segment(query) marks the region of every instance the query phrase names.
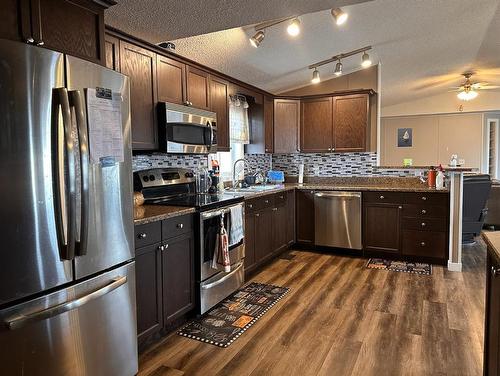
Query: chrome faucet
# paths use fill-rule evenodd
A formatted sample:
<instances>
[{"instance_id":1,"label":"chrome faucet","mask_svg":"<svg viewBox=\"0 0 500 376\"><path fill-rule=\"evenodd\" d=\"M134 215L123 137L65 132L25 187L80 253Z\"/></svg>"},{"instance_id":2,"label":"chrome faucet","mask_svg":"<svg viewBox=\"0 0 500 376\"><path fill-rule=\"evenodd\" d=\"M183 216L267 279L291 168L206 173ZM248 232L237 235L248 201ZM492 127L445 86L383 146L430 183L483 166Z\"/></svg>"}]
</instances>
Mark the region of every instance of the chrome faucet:
<instances>
[{"instance_id":1,"label":"chrome faucet","mask_svg":"<svg viewBox=\"0 0 500 376\"><path fill-rule=\"evenodd\" d=\"M245 161L243 158L239 158L241 159L236 160L233 165L233 180L232 185L233 183L233 188L236 188L240 186L241 185L241 181L236 179L236 166L239 162L243 162L243 165Z\"/></svg>"}]
</instances>

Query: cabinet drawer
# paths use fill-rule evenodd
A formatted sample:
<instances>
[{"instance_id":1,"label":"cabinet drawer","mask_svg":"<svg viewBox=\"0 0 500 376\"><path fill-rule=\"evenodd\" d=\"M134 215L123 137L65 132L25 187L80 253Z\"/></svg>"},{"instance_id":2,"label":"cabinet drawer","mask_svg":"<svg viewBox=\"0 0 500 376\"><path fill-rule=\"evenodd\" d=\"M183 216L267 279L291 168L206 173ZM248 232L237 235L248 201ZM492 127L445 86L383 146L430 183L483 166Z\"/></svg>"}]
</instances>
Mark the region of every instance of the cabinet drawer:
<instances>
[{"instance_id":1,"label":"cabinet drawer","mask_svg":"<svg viewBox=\"0 0 500 376\"><path fill-rule=\"evenodd\" d=\"M448 214L447 206L441 206L426 204L418 205L420 204L405 204L403 207L403 216L408 217L415 217L424 219L425 218L448 218L449 212Z\"/></svg>"},{"instance_id":2,"label":"cabinet drawer","mask_svg":"<svg viewBox=\"0 0 500 376\"><path fill-rule=\"evenodd\" d=\"M161 222L157 221L158 222L147 223L149 224L136 225L134 229L135 241L135 248L139 248L145 246L161 241Z\"/></svg>"},{"instance_id":3,"label":"cabinet drawer","mask_svg":"<svg viewBox=\"0 0 500 376\"><path fill-rule=\"evenodd\" d=\"M422 193L405 193L404 198L404 202L408 204L419 204L434 205L446 207L449 199L449 195L442 193L429 193L426 192Z\"/></svg>"},{"instance_id":4,"label":"cabinet drawer","mask_svg":"<svg viewBox=\"0 0 500 376\"><path fill-rule=\"evenodd\" d=\"M274 205L277 206L282 206L286 205L287 201L287 192L283 191L284 192L280 192L274 195Z\"/></svg>"},{"instance_id":5,"label":"cabinet drawer","mask_svg":"<svg viewBox=\"0 0 500 376\"><path fill-rule=\"evenodd\" d=\"M362 193L364 202L379 203L403 203L403 194L399 192L378 191L380 192L366 192Z\"/></svg>"},{"instance_id":6,"label":"cabinet drawer","mask_svg":"<svg viewBox=\"0 0 500 376\"><path fill-rule=\"evenodd\" d=\"M431 231L446 232L447 228L447 222L445 219L433 218L411 218L403 217L403 229L406 230Z\"/></svg>"},{"instance_id":7,"label":"cabinet drawer","mask_svg":"<svg viewBox=\"0 0 500 376\"><path fill-rule=\"evenodd\" d=\"M163 238L164 239L172 238L188 232L192 231L193 227L193 215L183 215L185 216L180 216L169 219L163 220L163 226L162 230Z\"/></svg>"},{"instance_id":8,"label":"cabinet drawer","mask_svg":"<svg viewBox=\"0 0 500 376\"><path fill-rule=\"evenodd\" d=\"M405 255L431 257L445 259L447 252L447 238L446 233L442 232L418 231L408 230L404 230L402 234L403 237L402 242L402 253Z\"/></svg>"},{"instance_id":9,"label":"cabinet drawer","mask_svg":"<svg viewBox=\"0 0 500 376\"><path fill-rule=\"evenodd\" d=\"M270 207L274 205L274 197L272 194L268 195L253 199L247 201L246 205L246 209L250 211L252 211L264 209Z\"/></svg>"}]
</instances>

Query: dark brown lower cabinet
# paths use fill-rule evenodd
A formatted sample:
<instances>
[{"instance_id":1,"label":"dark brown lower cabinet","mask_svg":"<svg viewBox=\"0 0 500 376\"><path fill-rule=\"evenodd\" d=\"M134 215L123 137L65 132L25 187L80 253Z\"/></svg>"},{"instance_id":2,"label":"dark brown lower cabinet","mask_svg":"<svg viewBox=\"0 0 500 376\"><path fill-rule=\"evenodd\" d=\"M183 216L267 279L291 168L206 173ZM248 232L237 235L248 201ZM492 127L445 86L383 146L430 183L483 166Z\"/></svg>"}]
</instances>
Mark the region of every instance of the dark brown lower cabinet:
<instances>
[{"instance_id":1,"label":"dark brown lower cabinet","mask_svg":"<svg viewBox=\"0 0 500 376\"><path fill-rule=\"evenodd\" d=\"M143 343L146 339L159 332L163 325L162 294L162 270L161 251L160 249L161 243L156 243L148 246L136 249L136 292L137 322L138 340L139 344Z\"/></svg>"},{"instance_id":2,"label":"dark brown lower cabinet","mask_svg":"<svg viewBox=\"0 0 500 376\"><path fill-rule=\"evenodd\" d=\"M191 233L188 233L165 241L162 253L163 288L163 308L165 325L195 308L194 286L195 282L194 273L194 238Z\"/></svg>"},{"instance_id":3,"label":"dark brown lower cabinet","mask_svg":"<svg viewBox=\"0 0 500 376\"><path fill-rule=\"evenodd\" d=\"M295 242L295 212L294 191L276 193L253 199L247 200L245 204L246 213L245 218L245 271L247 275Z\"/></svg>"},{"instance_id":4,"label":"dark brown lower cabinet","mask_svg":"<svg viewBox=\"0 0 500 376\"><path fill-rule=\"evenodd\" d=\"M425 192L363 192L363 246L366 256L386 256L433 263L446 264L448 252L449 195L445 193Z\"/></svg>"},{"instance_id":5,"label":"dark brown lower cabinet","mask_svg":"<svg viewBox=\"0 0 500 376\"><path fill-rule=\"evenodd\" d=\"M152 223L135 226L136 243L141 247L136 249L136 295L138 342L140 351L153 339L163 333L167 332L170 324L176 322L195 308L194 232L192 227L193 219L191 215L187 215ZM180 222L184 226L177 226Z\"/></svg>"},{"instance_id":6,"label":"dark brown lower cabinet","mask_svg":"<svg viewBox=\"0 0 500 376\"><path fill-rule=\"evenodd\" d=\"M255 218L255 255L256 259L260 262L264 261L270 258L272 254L274 245L273 238L273 219L274 213L273 208L266 208L254 214Z\"/></svg>"},{"instance_id":7,"label":"dark brown lower cabinet","mask_svg":"<svg viewBox=\"0 0 500 376\"><path fill-rule=\"evenodd\" d=\"M297 190L296 195L296 233L297 243L308 244L314 244L315 229L314 208L314 191L309 191Z\"/></svg>"},{"instance_id":8,"label":"dark brown lower cabinet","mask_svg":"<svg viewBox=\"0 0 500 376\"><path fill-rule=\"evenodd\" d=\"M371 251L396 253L400 253L400 229L401 205L397 204L364 203L364 237L363 242L365 250Z\"/></svg>"},{"instance_id":9,"label":"dark brown lower cabinet","mask_svg":"<svg viewBox=\"0 0 500 376\"><path fill-rule=\"evenodd\" d=\"M493 376L500 375L500 260L494 254L494 250L488 249L488 253L486 271L486 308L485 327L484 350L484 375Z\"/></svg>"}]
</instances>

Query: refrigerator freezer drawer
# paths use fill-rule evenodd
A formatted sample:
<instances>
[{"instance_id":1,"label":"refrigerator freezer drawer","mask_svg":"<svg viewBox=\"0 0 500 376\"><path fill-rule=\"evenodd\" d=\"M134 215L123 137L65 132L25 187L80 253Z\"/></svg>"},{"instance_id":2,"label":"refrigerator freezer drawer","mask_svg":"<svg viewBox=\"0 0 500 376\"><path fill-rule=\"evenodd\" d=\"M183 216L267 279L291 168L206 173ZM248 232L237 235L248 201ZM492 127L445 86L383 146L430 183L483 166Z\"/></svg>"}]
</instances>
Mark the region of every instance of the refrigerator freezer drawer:
<instances>
[{"instance_id":1,"label":"refrigerator freezer drawer","mask_svg":"<svg viewBox=\"0 0 500 376\"><path fill-rule=\"evenodd\" d=\"M0 363L5 374L12 375L125 375L135 375L138 369L136 335L135 288L135 264L133 262L66 289L0 311Z\"/></svg>"}]
</instances>

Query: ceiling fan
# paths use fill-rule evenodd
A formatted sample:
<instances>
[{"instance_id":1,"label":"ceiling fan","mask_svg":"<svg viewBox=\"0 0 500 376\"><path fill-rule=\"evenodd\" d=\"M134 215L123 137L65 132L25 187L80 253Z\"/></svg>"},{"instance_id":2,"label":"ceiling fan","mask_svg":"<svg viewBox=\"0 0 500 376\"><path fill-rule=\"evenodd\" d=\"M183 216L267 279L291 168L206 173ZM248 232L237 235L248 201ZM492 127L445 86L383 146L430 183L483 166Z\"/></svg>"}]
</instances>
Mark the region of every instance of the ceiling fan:
<instances>
[{"instance_id":1,"label":"ceiling fan","mask_svg":"<svg viewBox=\"0 0 500 376\"><path fill-rule=\"evenodd\" d=\"M465 78L465 82L461 86L457 87L453 87L451 91L454 92L458 92L457 97L461 100L468 101L473 99L477 97L479 90L490 90L499 89L500 86L489 85L487 82L472 82L471 78L474 72L467 72L462 74Z\"/></svg>"}]
</instances>

